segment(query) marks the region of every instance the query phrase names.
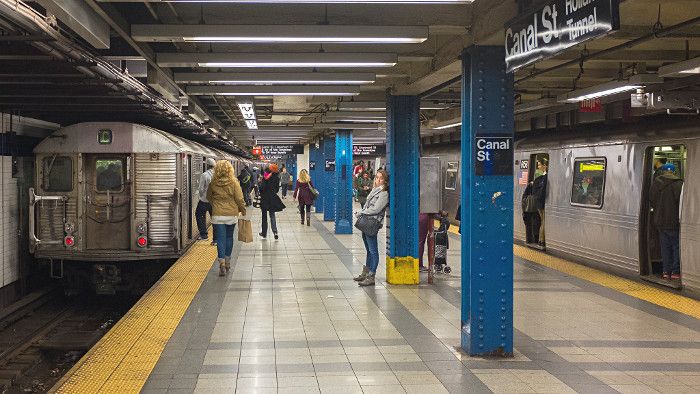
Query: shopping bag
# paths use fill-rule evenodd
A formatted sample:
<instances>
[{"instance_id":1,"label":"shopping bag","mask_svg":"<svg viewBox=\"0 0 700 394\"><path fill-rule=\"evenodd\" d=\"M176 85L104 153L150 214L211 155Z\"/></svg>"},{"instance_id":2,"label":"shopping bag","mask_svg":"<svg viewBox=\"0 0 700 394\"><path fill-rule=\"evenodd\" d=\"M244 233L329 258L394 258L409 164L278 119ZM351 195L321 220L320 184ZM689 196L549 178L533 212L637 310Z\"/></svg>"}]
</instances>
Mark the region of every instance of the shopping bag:
<instances>
[{"instance_id":1,"label":"shopping bag","mask_svg":"<svg viewBox=\"0 0 700 394\"><path fill-rule=\"evenodd\" d=\"M250 220L244 219L238 219L238 240L245 243L249 243L253 242L252 229L252 225Z\"/></svg>"}]
</instances>

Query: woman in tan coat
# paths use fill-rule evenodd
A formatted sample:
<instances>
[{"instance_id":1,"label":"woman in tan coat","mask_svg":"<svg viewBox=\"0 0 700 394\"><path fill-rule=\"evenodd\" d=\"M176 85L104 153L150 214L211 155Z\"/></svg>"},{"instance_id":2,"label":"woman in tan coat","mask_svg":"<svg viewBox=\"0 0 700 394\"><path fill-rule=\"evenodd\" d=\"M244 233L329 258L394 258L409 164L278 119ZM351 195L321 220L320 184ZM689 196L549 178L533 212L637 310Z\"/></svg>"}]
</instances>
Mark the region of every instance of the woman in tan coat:
<instances>
[{"instance_id":1,"label":"woman in tan coat","mask_svg":"<svg viewBox=\"0 0 700 394\"><path fill-rule=\"evenodd\" d=\"M219 275L223 276L230 271L230 261L233 248L233 235L236 222L239 214L246 215L246 206L241 188L239 182L235 176L235 172L231 163L225 160L221 160L216 163L213 177L207 192L207 199L210 203L212 207L212 223L214 227L216 237L219 266Z\"/></svg>"}]
</instances>

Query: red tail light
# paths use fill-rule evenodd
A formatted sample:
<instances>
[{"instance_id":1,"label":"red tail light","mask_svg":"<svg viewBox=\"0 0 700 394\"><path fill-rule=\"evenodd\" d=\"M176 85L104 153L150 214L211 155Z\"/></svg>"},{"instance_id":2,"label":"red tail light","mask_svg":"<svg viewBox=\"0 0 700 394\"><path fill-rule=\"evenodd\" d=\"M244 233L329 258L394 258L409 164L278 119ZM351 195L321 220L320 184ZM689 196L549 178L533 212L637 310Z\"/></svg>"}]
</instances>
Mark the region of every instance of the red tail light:
<instances>
[{"instance_id":1,"label":"red tail light","mask_svg":"<svg viewBox=\"0 0 700 394\"><path fill-rule=\"evenodd\" d=\"M137 239L137 245L142 248L147 246L147 240L145 236L139 236Z\"/></svg>"},{"instance_id":2,"label":"red tail light","mask_svg":"<svg viewBox=\"0 0 700 394\"><path fill-rule=\"evenodd\" d=\"M64 237L64 244L66 247L70 247L74 246L74 237L70 235Z\"/></svg>"}]
</instances>

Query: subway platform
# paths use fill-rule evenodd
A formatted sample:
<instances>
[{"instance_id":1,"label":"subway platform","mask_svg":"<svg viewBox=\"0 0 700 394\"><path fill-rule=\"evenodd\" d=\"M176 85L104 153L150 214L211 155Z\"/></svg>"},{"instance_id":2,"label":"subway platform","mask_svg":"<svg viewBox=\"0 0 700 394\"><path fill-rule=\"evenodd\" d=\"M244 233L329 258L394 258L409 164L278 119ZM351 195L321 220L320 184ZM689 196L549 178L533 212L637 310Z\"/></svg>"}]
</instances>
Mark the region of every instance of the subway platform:
<instances>
[{"instance_id":1,"label":"subway platform","mask_svg":"<svg viewBox=\"0 0 700 394\"><path fill-rule=\"evenodd\" d=\"M115 392L170 393L485 393L700 393L700 303L665 290L613 276L518 246L515 247L515 357L507 359L470 357L460 352L460 254L459 237L451 236L448 260L454 271L449 275L438 275L433 285L393 286L386 284L381 263L376 287L360 288L352 279L365 262L361 234L334 235L332 222L323 222L322 214L315 214L310 227L300 225L295 207L289 207L278 216L279 240L256 238L251 244L236 243L233 271L222 279L213 263L216 248L199 241L52 390L59 393ZM253 210L254 232L259 228L260 210ZM384 246L382 231L379 246L382 262Z\"/></svg>"}]
</instances>

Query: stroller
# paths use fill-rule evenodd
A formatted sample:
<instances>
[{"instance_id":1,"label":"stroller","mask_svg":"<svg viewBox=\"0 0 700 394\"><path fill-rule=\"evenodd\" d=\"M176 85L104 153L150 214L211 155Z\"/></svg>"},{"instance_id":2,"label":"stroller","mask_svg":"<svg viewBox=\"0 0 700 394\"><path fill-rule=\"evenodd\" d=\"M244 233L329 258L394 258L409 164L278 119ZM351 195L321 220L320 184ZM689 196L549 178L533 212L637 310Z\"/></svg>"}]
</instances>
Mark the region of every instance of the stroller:
<instances>
[{"instance_id":1,"label":"stroller","mask_svg":"<svg viewBox=\"0 0 700 394\"><path fill-rule=\"evenodd\" d=\"M447 274L451 273L451 268L447 264L447 251L449 248L449 236L448 231L450 226L450 222L445 211L441 211L439 219L440 224L438 229L434 231L433 235L434 237L435 250L434 255L434 266L435 272L441 272Z\"/></svg>"}]
</instances>

